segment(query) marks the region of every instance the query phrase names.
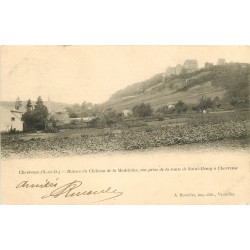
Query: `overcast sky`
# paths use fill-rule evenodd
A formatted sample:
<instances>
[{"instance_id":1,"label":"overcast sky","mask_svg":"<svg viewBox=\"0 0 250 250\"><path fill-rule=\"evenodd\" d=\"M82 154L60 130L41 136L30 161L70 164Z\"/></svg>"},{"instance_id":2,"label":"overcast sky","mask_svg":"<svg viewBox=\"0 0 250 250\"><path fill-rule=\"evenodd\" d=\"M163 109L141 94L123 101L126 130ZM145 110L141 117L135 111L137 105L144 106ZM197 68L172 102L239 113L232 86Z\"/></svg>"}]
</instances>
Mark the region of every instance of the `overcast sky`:
<instances>
[{"instance_id":1,"label":"overcast sky","mask_svg":"<svg viewBox=\"0 0 250 250\"><path fill-rule=\"evenodd\" d=\"M116 91L125 87L130 84L147 79L155 74L164 72L167 66L174 66L179 63L182 64L187 59L197 59L199 67L203 67L205 62L217 63L218 58L225 58L227 62L245 62L250 63L250 47L242 46L177 46L67 46L8 46L6 47L1 47L1 99L5 101L13 101L19 96L21 100L26 100L30 98L34 101L40 94L44 100L47 100L49 95L51 101L70 103L81 103L85 101L96 103L101 103L105 101Z\"/></svg>"}]
</instances>

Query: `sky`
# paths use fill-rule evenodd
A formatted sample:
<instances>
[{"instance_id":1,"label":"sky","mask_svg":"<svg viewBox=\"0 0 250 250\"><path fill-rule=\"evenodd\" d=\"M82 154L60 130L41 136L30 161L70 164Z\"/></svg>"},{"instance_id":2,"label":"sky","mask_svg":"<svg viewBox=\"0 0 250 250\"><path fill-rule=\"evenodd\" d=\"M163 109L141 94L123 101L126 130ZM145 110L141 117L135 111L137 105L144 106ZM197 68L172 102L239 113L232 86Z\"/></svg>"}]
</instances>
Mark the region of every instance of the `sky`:
<instances>
[{"instance_id":1,"label":"sky","mask_svg":"<svg viewBox=\"0 0 250 250\"><path fill-rule=\"evenodd\" d=\"M204 67L205 62L217 63L218 58L224 58L228 62L243 62L250 63L250 46L150 46L2 46L0 51L1 55L1 76L0 80L1 88L1 100L6 101L14 101L18 97L22 100L36 100L38 96L42 96L43 100L49 100L71 104L84 102L101 103L109 99L114 92L136 82L145 80L156 74L165 72L166 68L178 64L183 64L186 59L197 59L199 67Z\"/></svg>"}]
</instances>

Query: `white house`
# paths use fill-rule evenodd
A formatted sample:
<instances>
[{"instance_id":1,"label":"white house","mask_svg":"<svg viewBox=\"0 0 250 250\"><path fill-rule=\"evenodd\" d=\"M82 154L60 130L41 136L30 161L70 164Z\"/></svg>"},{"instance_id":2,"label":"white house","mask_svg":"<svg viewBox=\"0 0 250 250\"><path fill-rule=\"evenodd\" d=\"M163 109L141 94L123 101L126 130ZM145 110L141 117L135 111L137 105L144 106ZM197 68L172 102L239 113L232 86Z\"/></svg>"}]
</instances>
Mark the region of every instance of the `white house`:
<instances>
[{"instance_id":1,"label":"white house","mask_svg":"<svg viewBox=\"0 0 250 250\"><path fill-rule=\"evenodd\" d=\"M122 112L123 116L128 117L133 115L133 111L128 109L124 109L126 110L122 110Z\"/></svg>"},{"instance_id":2,"label":"white house","mask_svg":"<svg viewBox=\"0 0 250 250\"><path fill-rule=\"evenodd\" d=\"M175 107L175 105L173 104L167 104L168 109L174 109Z\"/></svg>"},{"instance_id":3,"label":"white house","mask_svg":"<svg viewBox=\"0 0 250 250\"><path fill-rule=\"evenodd\" d=\"M88 117L74 118L70 118L70 122L73 123L75 122L80 123L89 123L97 119L97 117L95 116L90 116Z\"/></svg>"},{"instance_id":4,"label":"white house","mask_svg":"<svg viewBox=\"0 0 250 250\"><path fill-rule=\"evenodd\" d=\"M0 106L0 131L3 132L7 132L11 130L11 129L15 129L17 131L23 131L23 122L21 119L23 112L10 107Z\"/></svg>"}]
</instances>

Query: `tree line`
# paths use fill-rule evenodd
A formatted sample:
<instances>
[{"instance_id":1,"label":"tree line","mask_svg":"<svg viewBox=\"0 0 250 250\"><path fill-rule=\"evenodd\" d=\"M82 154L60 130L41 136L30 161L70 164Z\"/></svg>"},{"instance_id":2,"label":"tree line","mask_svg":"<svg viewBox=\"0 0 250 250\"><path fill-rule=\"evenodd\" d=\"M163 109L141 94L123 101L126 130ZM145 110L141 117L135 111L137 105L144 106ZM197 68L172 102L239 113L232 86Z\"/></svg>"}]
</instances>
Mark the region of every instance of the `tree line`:
<instances>
[{"instance_id":1,"label":"tree line","mask_svg":"<svg viewBox=\"0 0 250 250\"><path fill-rule=\"evenodd\" d=\"M174 105L164 105L155 110L152 108L150 103L143 103L135 105L132 109L132 117L140 119L143 119L147 117L162 117L174 114L182 114L189 111L194 112L203 112L204 110L225 108L226 109L240 107L245 107L247 104L236 102L232 98L229 103L227 95L221 99L219 97L211 98L203 96L197 103L192 104L188 104L183 101L179 101ZM89 124L89 126L96 127L109 127L119 123L122 124L123 120L126 119L122 112L118 112L112 108L105 108L101 105L95 105L91 103L83 102L81 105L77 104L66 108L70 118L80 118L88 116L91 116L95 118ZM56 123L53 117L49 115L48 108L44 104L42 99L39 95L34 106L29 98L25 106L26 112L21 116L24 123L24 131L32 131L45 130L49 122L56 128ZM18 97L15 104L15 109L20 109L22 103Z\"/></svg>"}]
</instances>

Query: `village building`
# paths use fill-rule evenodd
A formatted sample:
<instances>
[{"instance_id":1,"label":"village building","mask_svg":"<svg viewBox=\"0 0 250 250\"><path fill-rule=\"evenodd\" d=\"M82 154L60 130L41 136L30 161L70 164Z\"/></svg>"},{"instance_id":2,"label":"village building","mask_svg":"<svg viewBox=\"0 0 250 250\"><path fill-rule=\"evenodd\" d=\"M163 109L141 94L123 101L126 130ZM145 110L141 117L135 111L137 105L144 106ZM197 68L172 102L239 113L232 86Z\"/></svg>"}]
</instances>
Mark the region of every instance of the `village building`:
<instances>
[{"instance_id":1,"label":"village building","mask_svg":"<svg viewBox=\"0 0 250 250\"><path fill-rule=\"evenodd\" d=\"M122 110L122 114L124 117L128 117L133 115L133 111L129 109L124 109L126 110Z\"/></svg>"},{"instance_id":2,"label":"village building","mask_svg":"<svg viewBox=\"0 0 250 250\"><path fill-rule=\"evenodd\" d=\"M182 73L183 66L180 64L178 64L174 67L168 67L166 70L165 74L166 76L179 75Z\"/></svg>"},{"instance_id":3,"label":"village building","mask_svg":"<svg viewBox=\"0 0 250 250\"><path fill-rule=\"evenodd\" d=\"M167 104L168 109L170 109L170 110L175 108L175 104Z\"/></svg>"},{"instance_id":4,"label":"village building","mask_svg":"<svg viewBox=\"0 0 250 250\"><path fill-rule=\"evenodd\" d=\"M181 64L177 64L179 65L176 65L175 70L175 74L177 75L181 74L183 67Z\"/></svg>"},{"instance_id":5,"label":"village building","mask_svg":"<svg viewBox=\"0 0 250 250\"><path fill-rule=\"evenodd\" d=\"M1 119L0 120L0 131L3 132L9 132L10 130L23 131L23 121L21 120L23 112L14 108L10 107L0 106Z\"/></svg>"},{"instance_id":6,"label":"village building","mask_svg":"<svg viewBox=\"0 0 250 250\"><path fill-rule=\"evenodd\" d=\"M176 71L175 67L168 67L166 70L166 76L176 75Z\"/></svg>"},{"instance_id":7,"label":"village building","mask_svg":"<svg viewBox=\"0 0 250 250\"><path fill-rule=\"evenodd\" d=\"M98 118L95 116L87 116L89 117L84 117L70 118L70 122L87 122L85 123L91 122L96 119Z\"/></svg>"},{"instance_id":8,"label":"village building","mask_svg":"<svg viewBox=\"0 0 250 250\"><path fill-rule=\"evenodd\" d=\"M96 120L99 118L95 116L87 116L89 117L70 118L70 123L75 125L79 124L77 125L81 124L79 125L86 127L90 126L90 124L91 124Z\"/></svg>"},{"instance_id":9,"label":"village building","mask_svg":"<svg viewBox=\"0 0 250 250\"><path fill-rule=\"evenodd\" d=\"M218 59L218 63L216 64L221 65L225 65L225 59Z\"/></svg>"},{"instance_id":10,"label":"village building","mask_svg":"<svg viewBox=\"0 0 250 250\"><path fill-rule=\"evenodd\" d=\"M83 117L80 119L84 122L88 122L86 123L91 122L94 120L98 118L95 116L89 116L87 117Z\"/></svg>"},{"instance_id":11,"label":"village building","mask_svg":"<svg viewBox=\"0 0 250 250\"><path fill-rule=\"evenodd\" d=\"M213 67L213 63L207 62L205 64L205 68L209 68Z\"/></svg>"},{"instance_id":12,"label":"village building","mask_svg":"<svg viewBox=\"0 0 250 250\"><path fill-rule=\"evenodd\" d=\"M191 73L197 71L198 69L198 64L197 60L193 59L188 59L187 61L186 59L183 65L183 68L187 70L186 71L187 73Z\"/></svg>"}]
</instances>

